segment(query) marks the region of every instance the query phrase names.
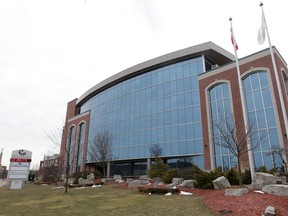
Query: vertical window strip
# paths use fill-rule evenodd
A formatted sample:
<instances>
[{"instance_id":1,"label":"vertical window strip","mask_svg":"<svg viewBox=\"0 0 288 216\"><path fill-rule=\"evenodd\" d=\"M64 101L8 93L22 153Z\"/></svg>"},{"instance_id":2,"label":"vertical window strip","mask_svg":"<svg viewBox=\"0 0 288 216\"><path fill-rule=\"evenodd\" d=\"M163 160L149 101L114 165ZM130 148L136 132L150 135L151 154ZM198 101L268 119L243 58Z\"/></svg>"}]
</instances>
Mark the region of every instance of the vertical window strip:
<instances>
[{"instance_id":1,"label":"vertical window strip","mask_svg":"<svg viewBox=\"0 0 288 216\"><path fill-rule=\"evenodd\" d=\"M269 164L268 161L265 161L265 158L268 158L267 155L271 150L273 144L275 146L280 146L279 140L272 143L271 142L269 131L271 129L276 129L278 134L278 129L275 121L275 125L268 126L268 117L266 114L266 110L272 106L267 106L265 105L265 100L272 100L272 98L267 98L267 95L264 96L263 91L269 89L270 93L270 97L272 97L271 95L271 91L269 86L262 86L262 82L261 84L260 79L262 76L262 79L265 73L265 78L268 79L268 75L266 71L258 71L250 74L243 79L244 86L248 85L247 82L252 83L252 80L254 80L254 83L259 83L259 89L257 86L251 85L251 89L249 92L244 89L245 98L246 100L246 104L248 103L247 99L247 95L250 91L252 93L252 97L251 97L253 101L254 107L252 110L251 107L246 106L247 112L254 113L255 122L254 123L252 118L251 120L251 115L249 115L249 121L250 121L255 124L255 128L252 130L257 131L257 136L259 137L261 136L261 132L266 131L267 131L267 137L265 137L265 140L261 141L259 147L255 148L254 154L256 157L260 157L261 162L259 164L259 160L255 160L256 162L256 167L263 166L265 165L267 169L268 169L272 168L272 164ZM260 90L261 102L263 105L263 107L257 109L256 104L256 92ZM265 126L260 128L259 122L263 120L259 118L257 114L261 111L263 111L264 115L264 117L263 115L264 121ZM266 141L270 150L264 150L263 146ZM273 112L272 112L274 116L274 111L275 107L272 103ZM256 142L258 141L260 140L256 140ZM272 117L275 118L275 116Z\"/></svg>"}]
</instances>

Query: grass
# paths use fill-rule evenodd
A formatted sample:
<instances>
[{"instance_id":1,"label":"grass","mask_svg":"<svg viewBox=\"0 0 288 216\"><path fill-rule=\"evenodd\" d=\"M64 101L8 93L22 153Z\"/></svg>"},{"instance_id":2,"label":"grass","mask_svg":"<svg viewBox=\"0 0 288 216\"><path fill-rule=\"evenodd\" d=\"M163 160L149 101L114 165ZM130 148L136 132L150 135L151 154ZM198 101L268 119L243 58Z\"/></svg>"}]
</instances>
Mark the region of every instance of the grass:
<instances>
[{"instance_id":1,"label":"grass","mask_svg":"<svg viewBox=\"0 0 288 216\"><path fill-rule=\"evenodd\" d=\"M11 215L15 216L36 215L70 215L108 215L126 216L130 215L145 216L180 215L191 215L204 216L213 215L211 211L206 208L201 197L193 196L183 196L175 195L171 196L157 195L143 195L131 190L119 189L114 186L104 186L96 188L73 189L69 189L67 194L64 193L64 189L54 189L50 186L39 186L31 184L26 184L23 190L11 190L6 187L0 188L0 216L6 216Z\"/></svg>"}]
</instances>

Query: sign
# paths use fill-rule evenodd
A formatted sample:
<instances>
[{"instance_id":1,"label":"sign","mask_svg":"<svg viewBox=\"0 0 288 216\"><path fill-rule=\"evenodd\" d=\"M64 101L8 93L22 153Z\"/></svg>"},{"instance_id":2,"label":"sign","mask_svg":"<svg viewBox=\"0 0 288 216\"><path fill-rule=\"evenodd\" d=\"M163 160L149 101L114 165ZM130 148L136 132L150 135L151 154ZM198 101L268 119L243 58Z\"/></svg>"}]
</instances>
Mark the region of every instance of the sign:
<instances>
[{"instance_id":1,"label":"sign","mask_svg":"<svg viewBox=\"0 0 288 216\"><path fill-rule=\"evenodd\" d=\"M28 180L30 164L32 155L32 152L27 150L19 149L20 150L15 150L13 151L10 159L10 163L8 175L8 179L11 180L20 180L24 181Z\"/></svg>"},{"instance_id":2,"label":"sign","mask_svg":"<svg viewBox=\"0 0 288 216\"><path fill-rule=\"evenodd\" d=\"M12 158L11 157L10 162L31 162L31 159L21 158Z\"/></svg>"},{"instance_id":3,"label":"sign","mask_svg":"<svg viewBox=\"0 0 288 216\"><path fill-rule=\"evenodd\" d=\"M15 158L30 159L31 161L32 153L32 152L27 150L19 149L21 150L14 150L12 153L11 158Z\"/></svg>"}]
</instances>

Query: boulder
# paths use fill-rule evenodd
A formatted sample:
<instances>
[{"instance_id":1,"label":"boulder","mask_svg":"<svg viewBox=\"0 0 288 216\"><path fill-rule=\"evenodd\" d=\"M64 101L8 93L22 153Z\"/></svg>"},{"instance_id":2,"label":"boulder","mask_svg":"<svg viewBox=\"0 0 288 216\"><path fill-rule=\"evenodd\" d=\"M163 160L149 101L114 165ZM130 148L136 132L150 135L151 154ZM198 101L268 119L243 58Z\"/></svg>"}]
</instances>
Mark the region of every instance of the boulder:
<instances>
[{"instance_id":1,"label":"boulder","mask_svg":"<svg viewBox=\"0 0 288 216\"><path fill-rule=\"evenodd\" d=\"M256 172L254 176L254 179L250 187L253 189L260 190L266 185L275 184L286 184L286 177L284 176L280 177L269 174L268 173Z\"/></svg>"},{"instance_id":2,"label":"boulder","mask_svg":"<svg viewBox=\"0 0 288 216\"><path fill-rule=\"evenodd\" d=\"M264 216L275 216L276 215L275 211L275 207L269 206L268 206L265 211Z\"/></svg>"},{"instance_id":3,"label":"boulder","mask_svg":"<svg viewBox=\"0 0 288 216\"><path fill-rule=\"evenodd\" d=\"M89 173L91 174L87 175L87 179L91 180L95 180L95 176L94 173Z\"/></svg>"},{"instance_id":4,"label":"boulder","mask_svg":"<svg viewBox=\"0 0 288 216\"><path fill-rule=\"evenodd\" d=\"M84 184L84 179L82 177L78 179L78 184Z\"/></svg>"},{"instance_id":5,"label":"boulder","mask_svg":"<svg viewBox=\"0 0 288 216\"><path fill-rule=\"evenodd\" d=\"M79 178L78 181L78 185L85 185L94 184L94 180L92 179L87 179Z\"/></svg>"},{"instance_id":6,"label":"boulder","mask_svg":"<svg viewBox=\"0 0 288 216\"><path fill-rule=\"evenodd\" d=\"M172 184L178 185L182 184L182 183L184 179L182 178L173 178L172 180Z\"/></svg>"},{"instance_id":7,"label":"boulder","mask_svg":"<svg viewBox=\"0 0 288 216\"><path fill-rule=\"evenodd\" d=\"M153 183L154 182L156 184L164 184L161 178L157 177L151 179Z\"/></svg>"},{"instance_id":8,"label":"boulder","mask_svg":"<svg viewBox=\"0 0 288 216\"><path fill-rule=\"evenodd\" d=\"M218 178L213 181L214 189L223 189L231 187L230 183L226 177L222 176Z\"/></svg>"},{"instance_id":9,"label":"boulder","mask_svg":"<svg viewBox=\"0 0 288 216\"><path fill-rule=\"evenodd\" d=\"M181 185L183 187L190 188L194 188L194 184L196 183L196 180L184 180Z\"/></svg>"},{"instance_id":10,"label":"boulder","mask_svg":"<svg viewBox=\"0 0 288 216\"><path fill-rule=\"evenodd\" d=\"M141 175L140 174L139 179L149 179L148 175Z\"/></svg>"},{"instance_id":11,"label":"boulder","mask_svg":"<svg viewBox=\"0 0 288 216\"><path fill-rule=\"evenodd\" d=\"M248 192L248 189L246 188L239 188L235 189L226 189L225 192L225 196L242 196Z\"/></svg>"},{"instance_id":12,"label":"boulder","mask_svg":"<svg viewBox=\"0 0 288 216\"><path fill-rule=\"evenodd\" d=\"M122 180L122 176L120 175L114 175L113 178L115 180Z\"/></svg>"},{"instance_id":13,"label":"boulder","mask_svg":"<svg viewBox=\"0 0 288 216\"><path fill-rule=\"evenodd\" d=\"M274 184L270 184L272 185L265 185L262 189L262 191L266 193L273 194L280 196L288 196L288 185Z\"/></svg>"},{"instance_id":14,"label":"boulder","mask_svg":"<svg viewBox=\"0 0 288 216\"><path fill-rule=\"evenodd\" d=\"M128 188L130 188L142 186L150 183L149 180L132 180L134 181L130 181L128 184Z\"/></svg>"}]
</instances>

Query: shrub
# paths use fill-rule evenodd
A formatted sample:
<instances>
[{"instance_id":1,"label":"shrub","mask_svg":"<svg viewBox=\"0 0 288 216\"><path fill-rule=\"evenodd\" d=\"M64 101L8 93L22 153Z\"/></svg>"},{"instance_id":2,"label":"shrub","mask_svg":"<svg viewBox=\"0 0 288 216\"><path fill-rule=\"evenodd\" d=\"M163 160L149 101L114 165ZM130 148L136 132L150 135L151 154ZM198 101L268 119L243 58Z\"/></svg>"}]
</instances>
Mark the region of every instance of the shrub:
<instances>
[{"instance_id":1,"label":"shrub","mask_svg":"<svg viewBox=\"0 0 288 216\"><path fill-rule=\"evenodd\" d=\"M215 179L211 178L211 174L210 173L202 172L203 173L199 173L195 175L195 181L196 179L195 187L198 188L207 189L211 189L215 186L213 186L213 182L211 182Z\"/></svg>"},{"instance_id":2,"label":"shrub","mask_svg":"<svg viewBox=\"0 0 288 216\"><path fill-rule=\"evenodd\" d=\"M276 167L269 170L266 170L268 169L264 166L260 166L257 170L256 168L256 172L260 172L272 174L274 175L278 170L278 168Z\"/></svg>"},{"instance_id":3,"label":"shrub","mask_svg":"<svg viewBox=\"0 0 288 216\"><path fill-rule=\"evenodd\" d=\"M228 180L231 185L239 185L239 183L238 172L233 168L232 168L226 172L225 173L224 175Z\"/></svg>"},{"instance_id":4,"label":"shrub","mask_svg":"<svg viewBox=\"0 0 288 216\"><path fill-rule=\"evenodd\" d=\"M244 184L248 184L246 185L251 184L252 180L251 179L251 174L250 170L245 170L245 171L242 175L242 183Z\"/></svg>"},{"instance_id":5,"label":"shrub","mask_svg":"<svg viewBox=\"0 0 288 216\"><path fill-rule=\"evenodd\" d=\"M142 187L138 187L138 191L141 193L145 193L158 194L164 194L169 193L169 192L173 194L174 193L178 193L179 191L179 189L178 188L174 189L162 188L156 188L152 187L146 188Z\"/></svg>"},{"instance_id":6,"label":"shrub","mask_svg":"<svg viewBox=\"0 0 288 216\"><path fill-rule=\"evenodd\" d=\"M79 177L80 179L83 175L83 173L81 172L75 172L75 174L74 172L72 176L74 179L73 184L78 184Z\"/></svg>"},{"instance_id":7,"label":"shrub","mask_svg":"<svg viewBox=\"0 0 288 216\"><path fill-rule=\"evenodd\" d=\"M179 169L173 169L166 171L162 178L162 180L166 183L171 183L173 179L174 178L178 178L180 177L180 173Z\"/></svg>"},{"instance_id":8,"label":"shrub","mask_svg":"<svg viewBox=\"0 0 288 216\"><path fill-rule=\"evenodd\" d=\"M265 166L261 166L255 170L258 172L268 173L268 172Z\"/></svg>"},{"instance_id":9,"label":"shrub","mask_svg":"<svg viewBox=\"0 0 288 216\"><path fill-rule=\"evenodd\" d=\"M155 158L156 164L152 165L149 171L148 170L148 174L149 178L155 178L157 177L162 178L165 174L166 170L167 172L167 167L164 163L161 158L157 157Z\"/></svg>"},{"instance_id":10,"label":"shrub","mask_svg":"<svg viewBox=\"0 0 288 216\"><path fill-rule=\"evenodd\" d=\"M181 178L185 179L186 180L191 179L195 179L195 175L203 172L197 165L193 164L192 163L191 167L185 168L185 169L181 171Z\"/></svg>"},{"instance_id":11,"label":"shrub","mask_svg":"<svg viewBox=\"0 0 288 216\"><path fill-rule=\"evenodd\" d=\"M197 182L195 183L195 187L205 189L212 189L214 188L213 181L214 180L217 178L221 176L223 176L223 172L218 168L213 171L209 172L204 172L200 170L197 171L194 178Z\"/></svg>"},{"instance_id":12,"label":"shrub","mask_svg":"<svg viewBox=\"0 0 288 216\"><path fill-rule=\"evenodd\" d=\"M95 177L95 179L100 178L104 177L103 176L102 172L98 170L94 170L93 173Z\"/></svg>"},{"instance_id":13,"label":"shrub","mask_svg":"<svg viewBox=\"0 0 288 216\"><path fill-rule=\"evenodd\" d=\"M185 168L185 169L181 171L181 178L185 179L186 180L192 179L193 175L193 168L189 167L190 168Z\"/></svg>"}]
</instances>

